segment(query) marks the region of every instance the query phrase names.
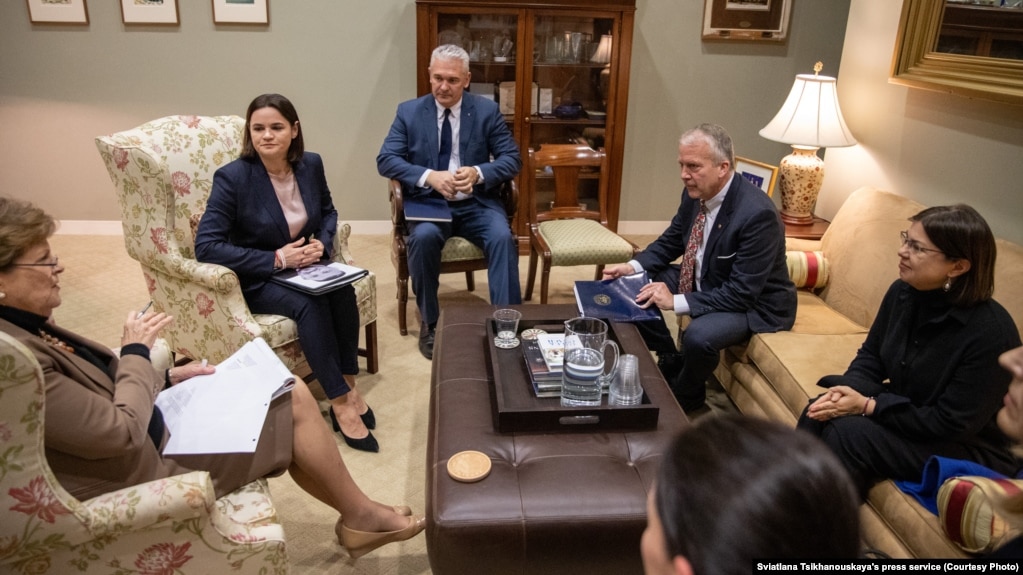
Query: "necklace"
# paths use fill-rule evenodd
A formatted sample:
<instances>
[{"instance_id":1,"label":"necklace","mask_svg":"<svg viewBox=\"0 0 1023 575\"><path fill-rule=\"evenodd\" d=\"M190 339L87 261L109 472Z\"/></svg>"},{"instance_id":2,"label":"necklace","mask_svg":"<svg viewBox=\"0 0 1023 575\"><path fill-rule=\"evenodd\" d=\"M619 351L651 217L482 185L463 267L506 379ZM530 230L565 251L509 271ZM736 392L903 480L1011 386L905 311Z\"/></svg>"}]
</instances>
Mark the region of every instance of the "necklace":
<instances>
[{"instance_id":1,"label":"necklace","mask_svg":"<svg viewBox=\"0 0 1023 575\"><path fill-rule=\"evenodd\" d=\"M48 344L65 352L73 354L75 353L74 348L65 342L55 336L45 332L41 328L38 331L40 337Z\"/></svg>"}]
</instances>

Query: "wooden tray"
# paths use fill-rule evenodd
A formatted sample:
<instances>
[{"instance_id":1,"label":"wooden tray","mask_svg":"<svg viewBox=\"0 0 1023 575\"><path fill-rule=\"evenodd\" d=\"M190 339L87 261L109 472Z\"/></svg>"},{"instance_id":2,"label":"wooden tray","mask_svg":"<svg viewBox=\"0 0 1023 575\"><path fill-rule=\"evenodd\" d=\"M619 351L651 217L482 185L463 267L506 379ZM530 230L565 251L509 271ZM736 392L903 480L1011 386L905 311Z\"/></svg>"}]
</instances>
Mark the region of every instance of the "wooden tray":
<instances>
[{"instance_id":1,"label":"wooden tray","mask_svg":"<svg viewBox=\"0 0 1023 575\"><path fill-rule=\"evenodd\" d=\"M492 376L491 394L494 425L499 432L591 432L603 430L652 429L657 427L659 407L651 403L645 391L641 404L634 406L608 406L606 393L602 398L600 406L584 407L562 407L559 398L537 398L533 391L521 348L499 349L492 343L496 334L494 322L491 318L487 323L487 334L484 344L488 349L487 359L489 372ZM531 328L542 328L551 333L564 331L564 319L522 319L518 331ZM613 322L609 324L609 337L622 347ZM639 350L624 350L620 352L638 354Z\"/></svg>"}]
</instances>

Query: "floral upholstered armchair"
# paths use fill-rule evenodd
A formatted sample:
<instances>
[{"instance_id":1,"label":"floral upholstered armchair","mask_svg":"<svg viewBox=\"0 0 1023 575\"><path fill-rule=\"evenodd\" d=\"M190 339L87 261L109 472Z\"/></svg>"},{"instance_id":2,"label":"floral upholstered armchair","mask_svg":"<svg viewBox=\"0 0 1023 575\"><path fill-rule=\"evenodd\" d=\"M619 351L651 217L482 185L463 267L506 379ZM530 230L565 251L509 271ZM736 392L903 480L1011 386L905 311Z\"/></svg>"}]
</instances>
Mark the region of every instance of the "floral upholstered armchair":
<instances>
[{"instance_id":1,"label":"floral upholstered armchair","mask_svg":"<svg viewBox=\"0 0 1023 575\"><path fill-rule=\"evenodd\" d=\"M282 316L250 313L235 274L226 267L195 261L194 234L211 190L215 170L240 156L245 120L236 116L171 116L151 121L131 130L96 138L97 146L116 189L122 213L124 239L128 254L140 263L155 309L173 315L176 321L162 331L174 353L218 364L251 339L262 337L292 371L304 375L308 369L298 341L296 323ZM365 327L366 344L359 354L367 357L367 371L374 374L378 368L376 337L376 276L372 273L354 284L360 316L360 325ZM354 263L348 248L350 224L339 222L334 245L334 260Z\"/></svg>"},{"instance_id":2,"label":"floral upholstered armchair","mask_svg":"<svg viewBox=\"0 0 1023 575\"><path fill-rule=\"evenodd\" d=\"M82 501L74 498L57 483L44 455L44 389L42 370L30 351L6 333L0 332L0 572L28 575L79 573L87 574L240 573L285 574L289 572L284 533L263 478L216 500L208 472L192 472L134 486Z\"/></svg>"}]
</instances>

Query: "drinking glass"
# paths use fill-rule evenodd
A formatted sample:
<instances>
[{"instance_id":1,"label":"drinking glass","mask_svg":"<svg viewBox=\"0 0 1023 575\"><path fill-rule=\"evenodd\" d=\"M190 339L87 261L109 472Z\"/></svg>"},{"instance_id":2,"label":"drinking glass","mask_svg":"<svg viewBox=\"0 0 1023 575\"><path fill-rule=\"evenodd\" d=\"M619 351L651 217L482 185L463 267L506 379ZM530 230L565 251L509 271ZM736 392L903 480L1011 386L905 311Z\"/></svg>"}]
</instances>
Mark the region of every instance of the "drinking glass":
<instances>
[{"instance_id":1,"label":"drinking glass","mask_svg":"<svg viewBox=\"0 0 1023 575\"><path fill-rule=\"evenodd\" d=\"M607 339L608 325L599 319L581 317L565 321L565 348L561 406L600 406L602 390L609 385L617 370L619 357L619 348L614 341ZM613 350L613 360L610 364L610 369L605 373L605 354L607 347Z\"/></svg>"},{"instance_id":2,"label":"drinking glass","mask_svg":"<svg viewBox=\"0 0 1023 575\"><path fill-rule=\"evenodd\" d=\"M622 406L632 406L641 404L643 392L638 371L638 357L631 354L622 354L620 357L617 377L611 382L608 401L609 405Z\"/></svg>"},{"instance_id":3,"label":"drinking glass","mask_svg":"<svg viewBox=\"0 0 1023 575\"><path fill-rule=\"evenodd\" d=\"M514 348L520 345L520 341L517 336L517 327L522 314L519 311L511 309L500 309L494 312L493 316L496 328L496 336L494 340L495 346L502 349L509 349Z\"/></svg>"}]
</instances>

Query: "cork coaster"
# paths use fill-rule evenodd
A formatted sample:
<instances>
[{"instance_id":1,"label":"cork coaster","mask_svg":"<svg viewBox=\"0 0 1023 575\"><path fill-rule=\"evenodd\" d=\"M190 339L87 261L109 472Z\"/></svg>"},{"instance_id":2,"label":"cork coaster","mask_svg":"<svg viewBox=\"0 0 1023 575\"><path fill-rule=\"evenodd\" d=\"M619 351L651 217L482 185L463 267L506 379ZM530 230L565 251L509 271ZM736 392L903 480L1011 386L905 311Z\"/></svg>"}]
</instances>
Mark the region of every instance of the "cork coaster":
<instances>
[{"instance_id":1,"label":"cork coaster","mask_svg":"<svg viewBox=\"0 0 1023 575\"><path fill-rule=\"evenodd\" d=\"M546 334L546 330L531 328L522 331L520 335L522 339L529 340L536 339L538 335Z\"/></svg>"},{"instance_id":2,"label":"cork coaster","mask_svg":"<svg viewBox=\"0 0 1023 575\"><path fill-rule=\"evenodd\" d=\"M492 466L490 458L485 454L478 451L473 451L469 450L460 452L455 454L448 460L447 467L448 474L457 481L469 483L479 481L483 479L489 475Z\"/></svg>"}]
</instances>

